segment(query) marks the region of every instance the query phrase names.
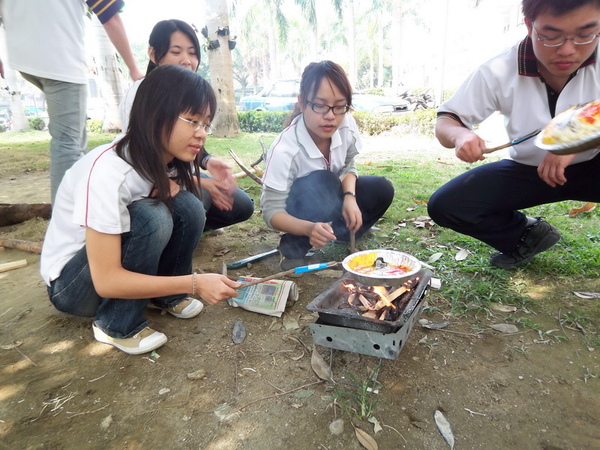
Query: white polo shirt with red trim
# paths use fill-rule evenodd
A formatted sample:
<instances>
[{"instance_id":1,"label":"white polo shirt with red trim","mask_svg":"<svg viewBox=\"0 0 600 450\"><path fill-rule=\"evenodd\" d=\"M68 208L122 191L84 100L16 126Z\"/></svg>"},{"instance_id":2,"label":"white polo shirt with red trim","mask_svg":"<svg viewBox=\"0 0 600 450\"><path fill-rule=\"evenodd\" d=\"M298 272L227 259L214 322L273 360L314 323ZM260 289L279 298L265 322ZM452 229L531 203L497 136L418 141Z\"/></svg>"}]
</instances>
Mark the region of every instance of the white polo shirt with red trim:
<instances>
[{"instance_id":1,"label":"white polo shirt with red trim","mask_svg":"<svg viewBox=\"0 0 600 450\"><path fill-rule=\"evenodd\" d=\"M53 207L52 215L44 241L40 263L40 270L42 277L47 284L59 277L64 267L70 260L85 244L86 227L108 234L122 234L130 231L130 219L128 207L132 202L148 197L154 185L137 173L132 166L116 154L114 144L106 144L96 148L88 153L67 171L59 187Z\"/></svg>"}]
</instances>

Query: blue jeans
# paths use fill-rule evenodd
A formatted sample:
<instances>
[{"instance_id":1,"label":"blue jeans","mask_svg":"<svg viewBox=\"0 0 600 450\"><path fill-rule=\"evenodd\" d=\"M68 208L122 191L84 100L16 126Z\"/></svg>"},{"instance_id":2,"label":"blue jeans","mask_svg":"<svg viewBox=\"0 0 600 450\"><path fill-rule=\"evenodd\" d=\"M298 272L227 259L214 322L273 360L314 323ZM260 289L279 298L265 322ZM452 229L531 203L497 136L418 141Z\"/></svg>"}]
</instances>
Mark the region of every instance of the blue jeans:
<instances>
[{"instance_id":1,"label":"blue jeans","mask_svg":"<svg viewBox=\"0 0 600 450\"><path fill-rule=\"evenodd\" d=\"M204 205L206 213L206 221L205 228L208 230L214 230L248 220L252 215L254 211L254 202L242 189L238 188L233 195L233 206L231 211L222 210L212 205L212 200L209 191L205 189L201 189L202 196L201 199ZM200 178L211 178L201 172ZM202 186L202 179L199 184Z\"/></svg>"},{"instance_id":2,"label":"blue jeans","mask_svg":"<svg viewBox=\"0 0 600 450\"><path fill-rule=\"evenodd\" d=\"M51 136L50 148L51 166L50 164L51 202L53 203L59 186L65 172L78 160L82 157L87 146L86 122L87 118L87 85L54 80L30 75L22 72L22 77L37 87L44 93L47 103L49 120L48 129Z\"/></svg>"},{"instance_id":3,"label":"blue jeans","mask_svg":"<svg viewBox=\"0 0 600 450\"><path fill-rule=\"evenodd\" d=\"M286 203L286 212L297 218L314 222L331 222L334 233L338 241L345 242L350 241L350 232L345 223L342 213L343 197L341 181L334 173L324 170L319 170L297 179L293 182ZM362 214L362 226L356 233L356 238L360 237L374 225L388 209L394 197L394 189L392 183L384 177L374 176L359 176L356 182L356 198L357 204ZM281 237L279 248L282 255L290 259L298 259L303 258L311 247L310 238L306 236L293 235L288 233Z\"/></svg>"},{"instance_id":4,"label":"blue jeans","mask_svg":"<svg viewBox=\"0 0 600 450\"><path fill-rule=\"evenodd\" d=\"M598 180L600 173L600 154L589 161L571 165L565 168L565 176L568 180L564 186L549 187L537 174L537 167L521 164L511 160L502 160L478 166L451 180L436 191L431 197L428 203L428 211L431 218L439 225L473 237L491 246L502 253L509 254L515 249L527 225L527 219L524 213L518 210L545 204L568 200L592 202L600 202L600 184Z\"/></svg>"},{"instance_id":5,"label":"blue jeans","mask_svg":"<svg viewBox=\"0 0 600 450\"><path fill-rule=\"evenodd\" d=\"M121 235L122 243L122 265L126 270L150 275L171 276L190 274L192 270L192 256L201 236L205 221L205 213L201 202L191 192L181 191L172 199L171 210L164 204L151 199L144 199L134 202L128 206L131 222L131 230ZM69 262L62 271L60 277L53 281L48 289L50 300L59 311L78 316L94 317L94 324L110 336L117 338L131 337L148 325L148 321L143 317L144 310L149 300L161 307L173 306L179 303L186 295L176 295L156 298L130 299L102 298L94 290L85 245Z\"/></svg>"}]
</instances>

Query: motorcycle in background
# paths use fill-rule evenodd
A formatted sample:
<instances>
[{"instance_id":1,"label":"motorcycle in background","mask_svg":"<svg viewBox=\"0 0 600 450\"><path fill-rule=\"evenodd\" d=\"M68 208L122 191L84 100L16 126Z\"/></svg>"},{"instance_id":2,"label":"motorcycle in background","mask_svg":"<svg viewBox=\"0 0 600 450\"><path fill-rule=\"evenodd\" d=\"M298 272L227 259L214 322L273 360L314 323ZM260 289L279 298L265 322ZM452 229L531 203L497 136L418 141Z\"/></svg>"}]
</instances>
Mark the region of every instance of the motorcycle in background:
<instances>
[{"instance_id":1,"label":"motorcycle in background","mask_svg":"<svg viewBox=\"0 0 600 450\"><path fill-rule=\"evenodd\" d=\"M433 108L435 108L435 101L434 97L430 93L430 88L418 94L416 94L408 90L401 94L400 93L400 98L407 100L410 104L409 111L423 110Z\"/></svg>"}]
</instances>

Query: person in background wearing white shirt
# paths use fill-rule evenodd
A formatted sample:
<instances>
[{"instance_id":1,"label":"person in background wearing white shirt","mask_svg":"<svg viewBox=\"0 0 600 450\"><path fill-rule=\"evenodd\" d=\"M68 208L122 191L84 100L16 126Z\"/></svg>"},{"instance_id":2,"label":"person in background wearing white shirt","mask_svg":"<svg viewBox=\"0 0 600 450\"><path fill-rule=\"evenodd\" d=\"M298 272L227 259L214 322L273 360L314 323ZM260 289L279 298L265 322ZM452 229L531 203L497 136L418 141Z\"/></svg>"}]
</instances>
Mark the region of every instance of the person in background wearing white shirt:
<instances>
[{"instance_id":1,"label":"person in background wearing white shirt","mask_svg":"<svg viewBox=\"0 0 600 450\"><path fill-rule=\"evenodd\" d=\"M204 170L208 170L212 177L200 172L196 174L200 179L202 199L207 214L206 225L206 230L220 230L225 227L250 219L254 211L254 204L251 198L242 190L238 188L230 166L220 159L209 154L203 146L200 157L200 167ZM190 25L183 21L175 19L159 21L154 27L150 35L148 52L150 60L148 64L146 75L150 74L157 67L169 64L178 65L196 72L200 62L200 47L196 33ZM141 80L138 80L128 91L120 104L120 111L123 131L127 130L132 103L134 99Z\"/></svg>"},{"instance_id":2,"label":"person in background wearing white shirt","mask_svg":"<svg viewBox=\"0 0 600 450\"><path fill-rule=\"evenodd\" d=\"M121 0L4 0L0 4L2 18L6 31L8 54L10 67L20 72L25 79L40 89L45 94L49 119L48 128L51 136L50 151L51 163L50 172L51 202L54 203L56 192L64 174L83 154L87 146L86 122L87 111L88 72L84 46L86 5L95 13L127 66L134 81L143 76L136 64L123 23L118 13L125 3ZM2 64L0 60L0 75L4 76Z\"/></svg>"}]
</instances>

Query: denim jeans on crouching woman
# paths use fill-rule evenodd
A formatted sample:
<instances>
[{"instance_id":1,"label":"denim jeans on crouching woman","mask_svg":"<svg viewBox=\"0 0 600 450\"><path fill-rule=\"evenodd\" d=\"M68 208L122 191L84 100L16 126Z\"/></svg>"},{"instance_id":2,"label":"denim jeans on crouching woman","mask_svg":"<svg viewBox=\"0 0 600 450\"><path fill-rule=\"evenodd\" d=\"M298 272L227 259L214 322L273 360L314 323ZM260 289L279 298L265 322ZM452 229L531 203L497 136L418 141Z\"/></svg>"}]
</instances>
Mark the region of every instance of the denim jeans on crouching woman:
<instances>
[{"instance_id":1,"label":"denim jeans on crouching woman","mask_svg":"<svg viewBox=\"0 0 600 450\"><path fill-rule=\"evenodd\" d=\"M350 238L350 232L342 215L343 197L341 181L334 173L324 170L319 170L297 179L292 184L286 203L286 212L297 218L314 222L330 222L337 240L341 242L348 242ZM357 204L362 214L362 225L356 233L358 239L373 226L385 213L393 200L394 190L392 183L384 177L376 176L359 176L356 181L356 198ZM288 233L283 235L280 240L279 249L282 255L290 259L302 259L311 248L310 239L306 236L293 235Z\"/></svg>"},{"instance_id":2,"label":"denim jeans on crouching woman","mask_svg":"<svg viewBox=\"0 0 600 450\"><path fill-rule=\"evenodd\" d=\"M153 275L169 276L190 274L192 269L192 255L200 239L206 219L202 203L191 192L181 191L172 199L171 212L167 206L152 199L143 199L132 203L128 208L131 220L131 230L122 235L122 264L125 269L134 272ZM133 336L147 326L148 322L143 316L144 310L149 300L162 307L168 307L176 304L186 296L178 295L149 299L125 299L103 298L96 293L92 282L85 245L69 262L62 271L60 277L53 281L48 289L51 301L57 309L63 312L79 316L94 317L94 324L110 336L117 338L125 338Z\"/></svg>"}]
</instances>

